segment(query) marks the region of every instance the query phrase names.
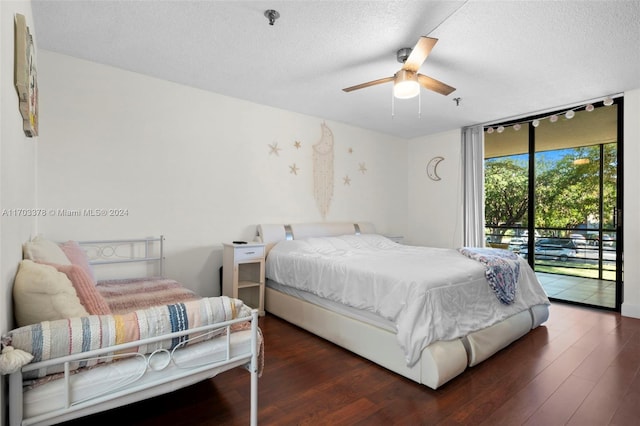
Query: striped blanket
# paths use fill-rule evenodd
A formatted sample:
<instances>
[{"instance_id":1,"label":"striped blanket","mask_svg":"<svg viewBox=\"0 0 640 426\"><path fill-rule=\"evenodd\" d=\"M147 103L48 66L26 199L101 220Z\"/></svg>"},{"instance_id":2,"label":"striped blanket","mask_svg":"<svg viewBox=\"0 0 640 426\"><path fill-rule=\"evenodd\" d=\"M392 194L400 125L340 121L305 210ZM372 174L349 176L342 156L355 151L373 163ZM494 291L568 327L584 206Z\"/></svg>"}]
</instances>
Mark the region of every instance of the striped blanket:
<instances>
[{"instance_id":1,"label":"striped blanket","mask_svg":"<svg viewBox=\"0 0 640 426\"><path fill-rule=\"evenodd\" d=\"M106 301L112 313L117 314L124 314L135 310L176 303L200 299L198 295L174 280L163 278L141 278L139 279L126 279L99 281L96 286L98 291Z\"/></svg>"},{"instance_id":2,"label":"striped blanket","mask_svg":"<svg viewBox=\"0 0 640 426\"><path fill-rule=\"evenodd\" d=\"M251 309L240 300L222 296L189 301L137 310L125 314L97 315L52 321L46 321L12 330L9 334L13 348L29 352L34 356L32 362L36 362L93 350L147 338L221 322L241 317L250 317ZM158 349L172 349L192 335L133 348L125 352L150 353ZM61 372L63 366L55 366L24 374L26 378L35 378ZM105 359L77 362L70 365L70 370L92 366L100 362L110 362L112 358ZM202 341L216 336L212 334L195 341Z\"/></svg>"},{"instance_id":3,"label":"striped blanket","mask_svg":"<svg viewBox=\"0 0 640 426\"><path fill-rule=\"evenodd\" d=\"M459 249L462 254L485 265L486 268L485 275L490 286L495 293L500 302L504 304L511 304L515 300L517 287L516 288L520 273L519 257L511 251L501 249L464 247Z\"/></svg>"}]
</instances>

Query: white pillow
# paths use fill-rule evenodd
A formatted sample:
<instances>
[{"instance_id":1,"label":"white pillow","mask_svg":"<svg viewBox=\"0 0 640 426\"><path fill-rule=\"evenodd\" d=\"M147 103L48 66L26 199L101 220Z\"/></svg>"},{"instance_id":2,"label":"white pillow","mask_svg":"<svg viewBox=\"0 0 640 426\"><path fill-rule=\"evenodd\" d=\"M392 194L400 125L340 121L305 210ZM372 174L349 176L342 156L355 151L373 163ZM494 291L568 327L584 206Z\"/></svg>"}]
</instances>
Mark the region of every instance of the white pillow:
<instances>
[{"instance_id":1,"label":"white pillow","mask_svg":"<svg viewBox=\"0 0 640 426\"><path fill-rule=\"evenodd\" d=\"M23 244L23 258L35 261L55 264L70 265L70 261L58 244L52 241L42 238L38 236L31 241Z\"/></svg>"},{"instance_id":2,"label":"white pillow","mask_svg":"<svg viewBox=\"0 0 640 426\"><path fill-rule=\"evenodd\" d=\"M15 280L13 288L14 312L18 327L48 321L89 315L85 308L83 307L71 282L65 274L51 266L36 263L30 260L23 260L20 264Z\"/></svg>"}]
</instances>

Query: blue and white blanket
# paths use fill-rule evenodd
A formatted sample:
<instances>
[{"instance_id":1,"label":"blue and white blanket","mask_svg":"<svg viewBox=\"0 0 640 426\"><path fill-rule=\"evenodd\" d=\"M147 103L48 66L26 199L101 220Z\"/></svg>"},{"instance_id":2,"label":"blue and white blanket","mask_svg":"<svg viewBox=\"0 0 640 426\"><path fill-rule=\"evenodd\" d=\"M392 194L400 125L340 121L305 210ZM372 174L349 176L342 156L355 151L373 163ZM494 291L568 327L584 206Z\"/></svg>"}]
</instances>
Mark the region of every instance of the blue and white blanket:
<instances>
[{"instance_id":1,"label":"blue and white blanket","mask_svg":"<svg viewBox=\"0 0 640 426\"><path fill-rule=\"evenodd\" d=\"M485 274L490 286L502 304L511 304L515 300L517 288L517 284L520 273L520 267L517 255L510 251L501 249L464 247L459 249L461 253L468 257L484 264L486 268Z\"/></svg>"}]
</instances>

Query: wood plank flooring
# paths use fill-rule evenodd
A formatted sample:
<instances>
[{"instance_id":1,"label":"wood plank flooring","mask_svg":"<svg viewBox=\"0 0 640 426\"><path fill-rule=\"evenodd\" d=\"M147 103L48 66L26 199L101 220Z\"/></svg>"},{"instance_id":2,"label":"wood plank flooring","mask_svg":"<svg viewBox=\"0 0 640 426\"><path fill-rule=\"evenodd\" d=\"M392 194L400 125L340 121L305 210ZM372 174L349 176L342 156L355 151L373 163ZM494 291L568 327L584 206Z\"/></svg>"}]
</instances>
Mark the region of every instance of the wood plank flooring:
<instances>
[{"instance_id":1,"label":"wood plank flooring","mask_svg":"<svg viewBox=\"0 0 640 426\"><path fill-rule=\"evenodd\" d=\"M478 366L471 368L436 391L408 380L268 314L259 320L265 336L265 371L259 382L259 424L264 425L579 425L640 425L640 320L622 317L619 314L554 303L548 322ZM117 425L249 425L249 374L240 368L220 374L215 378L173 393L72 422L66 425L104 424Z\"/></svg>"}]
</instances>

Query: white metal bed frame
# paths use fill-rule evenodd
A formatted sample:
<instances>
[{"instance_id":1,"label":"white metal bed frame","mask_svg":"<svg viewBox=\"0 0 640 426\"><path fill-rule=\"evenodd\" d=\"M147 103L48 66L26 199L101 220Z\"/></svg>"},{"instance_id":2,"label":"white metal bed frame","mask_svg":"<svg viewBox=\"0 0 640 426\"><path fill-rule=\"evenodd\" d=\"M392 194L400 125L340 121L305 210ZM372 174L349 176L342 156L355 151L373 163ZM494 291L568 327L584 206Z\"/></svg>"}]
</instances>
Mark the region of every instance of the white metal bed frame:
<instances>
[{"instance_id":1,"label":"white metal bed frame","mask_svg":"<svg viewBox=\"0 0 640 426\"><path fill-rule=\"evenodd\" d=\"M394 333L286 294L268 287L268 278L265 293L265 310L403 376L434 389L438 388L470 367L478 364L521 337L547 320L548 316L548 305L536 305L492 326L472 333L460 339L434 342L423 350L419 361L412 368L406 365L405 358ZM266 244L268 258L268 250L279 241L317 236L333 236L349 234L375 233L375 227L369 223L317 223L288 225L276 224L258 225L256 238Z\"/></svg>"},{"instance_id":2,"label":"white metal bed frame","mask_svg":"<svg viewBox=\"0 0 640 426\"><path fill-rule=\"evenodd\" d=\"M123 344L26 365L21 370L10 375L9 382L10 426L49 425L85 416L160 395L198 382L211 377L223 371L243 365L251 374L251 406L250 425L257 425L258 348L258 310L252 310L252 317L242 318L151 338L143 339ZM226 355L225 360L182 369L177 373L140 386L129 383L123 389L107 392L91 399L76 403L71 402L72 388L70 382L71 373L69 369L70 363L112 356L114 352L190 334L202 334L221 331L226 328L226 336L218 337L226 340ZM57 365L64 365L64 372L65 392L66 403L64 408L29 418L23 418L23 373ZM251 320L251 351L231 357L230 326ZM127 354L145 358L147 365L157 352L150 354ZM164 365L174 361L171 352L171 359ZM169 383L171 384L168 390L165 385Z\"/></svg>"},{"instance_id":3,"label":"white metal bed frame","mask_svg":"<svg viewBox=\"0 0 640 426\"><path fill-rule=\"evenodd\" d=\"M25 365L20 371L10 374L9 379L9 426L49 425L81 417L157 396L198 382L213 377L219 373L242 365L250 374L250 425L257 425L258 401L258 376L259 372L258 355L259 350L258 329L258 311L253 309L250 316L191 329L139 340L122 344ZM226 355L224 360L187 367L183 367L169 375L141 385L136 385L134 379L118 390L105 392L89 399L74 403L71 401L72 387L70 381L71 373L69 367L71 363L99 358L114 358L113 354L119 351L187 335L191 335L190 339L182 343L171 351L161 350L149 354L131 353L124 356L143 357L148 368L152 357L161 352L169 358L161 368L153 367L154 371L164 370L170 363L176 364L173 355L176 350L183 349L189 341L202 339L205 334L218 333L224 329L225 335L213 339L225 339ZM24 418L23 405L23 373L57 365L64 365L64 390L66 403L64 408L29 418ZM93 257L90 264L97 265L138 262L159 262L161 266L164 259L163 236L157 238L87 241L79 243L84 247L111 247L115 253L114 247L122 244L132 246L131 255L121 258L114 258L110 255ZM234 324L245 323L250 320L250 350L231 357L231 328ZM151 245L159 242L159 255L153 255ZM139 244L143 247L142 255L138 255L132 247Z\"/></svg>"},{"instance_id":4,"label":"white metal bed frame","mask_svg":"<svg viewBox=\"0 0 640 426\"><path fill-rule=\"evenodd\" d=\"M164 243L165 239L162 234L158 237L151 237L135 239L111 240L100 240L80 241L78 242L86 253L92 266L123 264L126 263L157 263L160 276L164 276Z\"/></svg>"}]
</instances>

